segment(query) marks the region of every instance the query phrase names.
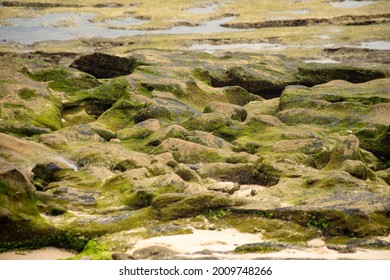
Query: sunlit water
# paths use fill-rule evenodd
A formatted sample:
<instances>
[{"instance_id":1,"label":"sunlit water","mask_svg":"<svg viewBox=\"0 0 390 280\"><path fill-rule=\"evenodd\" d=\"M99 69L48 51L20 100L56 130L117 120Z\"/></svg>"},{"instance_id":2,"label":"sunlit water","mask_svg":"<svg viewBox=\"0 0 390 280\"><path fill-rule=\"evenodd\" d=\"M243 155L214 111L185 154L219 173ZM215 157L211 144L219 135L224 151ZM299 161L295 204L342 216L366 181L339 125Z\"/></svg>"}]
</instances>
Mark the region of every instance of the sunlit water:
<instances>
[{"instance_id":1,"label":"sunlit water","mask_svg":"<svg viewBox=\"0 0 390 280\"><path fill-rule=\"evenodd\" d=\"M334 7L337 8L358 8L370 5L376 2L372 1L362 1L348 0L344 0L346 1L338 2L333 2L329 3Z\"/></svg>"},{"instance_id":2,"label":"sunlit water","mask_svg":"<svg viewBox=\"0 0 390 280\"><path fill-rule=\"evenodd\" d=\"M5 42L13 41L18 43L27 44L31 44L42 41L60 40L62 41L83 38L101 37L106 38L115 38L123 36L149 35L172 34L207 34L227 32L234 32L243 31L237 29L222 27L221 25L227 23L236 19L236 17L230 17L204 22L197 26L176 26L170 29L156 30L129 30L125 29L126 26L137 25L148 22L141 20L128 18L106 21L110 24L116 25L114 29L109 27L103 23L95 23L93 20L97 14L89 13L54 13L50 14L45 14L30 18L14 18L9 20L7 26L0 26L0 41ZM68 26L64 26L60 24L65 21L72 23Z\"/></svg>"}]
</instances>

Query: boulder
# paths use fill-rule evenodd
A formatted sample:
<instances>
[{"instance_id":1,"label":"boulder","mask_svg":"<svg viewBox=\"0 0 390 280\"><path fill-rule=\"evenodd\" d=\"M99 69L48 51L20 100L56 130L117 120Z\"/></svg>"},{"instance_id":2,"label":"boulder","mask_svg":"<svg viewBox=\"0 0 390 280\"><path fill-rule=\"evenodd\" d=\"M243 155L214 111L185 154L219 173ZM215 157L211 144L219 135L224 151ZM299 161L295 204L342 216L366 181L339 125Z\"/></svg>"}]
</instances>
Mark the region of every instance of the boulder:
<instances>
[{"instance_id":1,"label":"boulder","mask_svg":"<svg viewBox=\"0 0 390 280\"><path fill-rule=\"evenodd\" d=\"M131 74L137 66L137 60L133 58L125 58L106 54L100 53L93 53L93 54L82 56L74 61L70 66L71 67L90 74L98 78L111 78Z\"/></svg>"},{"instance_id":2,"label":"boulder","mask_svg":"<svg viewBox=\"0 0 390 280\"><path fill-rule=\"evenodd\" d=\"M195 216L202 213L207 209L216 209L230 206L234 203L224 195L204 193L200 193L198 194L187 195L179 194L166 194L158 196L152 201L152 207L156 212L159 220L164 221L182 218Z\"/></svg>"},{"instance_id":3,"label":"boulder","mask_svg":"<svg viewBox=\"0 0 390 280\"><path fill-rule=\"evenodd\" d=\"M243 121L247 118L247 114L246 110L241 107L241 106L228 103L218 102L212 102L205 107L203 113L213 113L213 112L225 114L231 118L231 119L239 121Z\"/></svg>"}]
</instances>

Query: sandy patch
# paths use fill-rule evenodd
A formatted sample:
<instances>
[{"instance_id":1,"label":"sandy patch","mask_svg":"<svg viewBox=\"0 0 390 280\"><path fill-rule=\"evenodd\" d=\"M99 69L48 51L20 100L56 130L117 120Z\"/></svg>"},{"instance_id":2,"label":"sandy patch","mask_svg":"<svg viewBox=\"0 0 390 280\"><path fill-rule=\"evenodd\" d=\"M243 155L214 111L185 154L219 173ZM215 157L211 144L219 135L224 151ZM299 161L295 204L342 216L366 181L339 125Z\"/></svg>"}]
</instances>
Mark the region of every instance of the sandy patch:
<instances>
[{"instance_id":1,"label":"sandy patch","mask_svg":"<svg viewBox=\"0 0 390 280\"><path fill-rule=\"evenodd\" d=\"M390 260L390 250L373 250L357 248L355 253L343 253L327 248L324 241L320 239L315 239L308 242L308 247L300 249L290 248L278 252L266 253L258 253L236 254L232 252L236 247L245 244L263 242L260 234L248 234L240 233L232 228L220 231L200 230L194 230L192 234L157 237L139 241L132 250L126 252L131 255L134 251L152 246L162 246L180 253L177 258L193 258L204 257L204 254L196 254L202 251L206 250L210 251L210 255L219 259L235 260L252 259L327 259L331 260L344 259L369 260ZM390 236L385 238L390 240Z\"/></svg>"},{"instance_id":2,"label":"sandy patch","mask_svg":"<svg viewBox=\"0 0 390 280\"><path fill-rule=\"evenodd\" d=\"M0 260L54 260L65 259L70 258L76 255L75 253L71 252L61 249L53 247L47 247L39 249L28 251L13 251L4 253L0 253Z\"/></svg>"}]
</instances>

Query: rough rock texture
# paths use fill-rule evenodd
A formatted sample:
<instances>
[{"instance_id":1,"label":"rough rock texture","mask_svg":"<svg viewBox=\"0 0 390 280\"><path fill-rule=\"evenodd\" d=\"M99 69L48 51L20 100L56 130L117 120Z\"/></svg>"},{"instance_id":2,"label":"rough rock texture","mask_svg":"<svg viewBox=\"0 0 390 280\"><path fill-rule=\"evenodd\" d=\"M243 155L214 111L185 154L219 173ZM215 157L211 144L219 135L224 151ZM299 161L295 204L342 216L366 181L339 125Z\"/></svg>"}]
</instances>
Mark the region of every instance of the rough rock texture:
<instances>
[{"instance_id":1,"label":"rough rock texture","mask_svg":"<svg viewBox=\"0 0 390 280\"><path fill-rule=\"evenodd\" d=\"M144 65L136 67L137 60L99 54L81 56L70 68L61 62L41 61L39 57L2 56L0 103L0 201L0 219L7 222L5 236L0 243L0 250L29 246L53 245L82 251L76 258L113 259L139 259L178 258L176 252L154 247L148 248L126 255L140 239L162 235L185 234L194 229L213 229L234 228L242 232L259 233L275 242L255 243L236 249L240 251L284 249L279 244L294 243L306 246L309 239L320 237L338 241L389 235L389 128L390 80L386 69L354 68L347 65L305 65L296 59L252 53L231 53L225 56L188 52L139 49L132 54ZM19 237L12 235L16 231Z\"/></svg>"},{"instance_id":2,"label":"rough rock texture","mask_svg":"<svg viewBox=\"0 0 390 280\"><path fill-rule=\"evenodd\" d=\"M115 77L129 74L133 72L137 64L136 60L132 58L124 58L101 53L95 53L90 55L82 56L74 61L70 66L79 70L90 74L98 78L111 78Z\"/></svg>"}]
</instances>

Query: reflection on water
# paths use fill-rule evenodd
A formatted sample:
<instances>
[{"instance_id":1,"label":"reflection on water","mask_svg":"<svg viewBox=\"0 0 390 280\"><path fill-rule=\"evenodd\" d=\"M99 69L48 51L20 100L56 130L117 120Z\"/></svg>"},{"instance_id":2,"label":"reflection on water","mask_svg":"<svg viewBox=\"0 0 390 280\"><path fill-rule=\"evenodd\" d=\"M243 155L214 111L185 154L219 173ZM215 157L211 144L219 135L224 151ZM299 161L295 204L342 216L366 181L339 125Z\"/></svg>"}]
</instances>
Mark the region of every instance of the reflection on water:
<instances>
[{"instance_id":1,"label":"reflection on water","mask_svg":"<svg viewBox=\"0 0 390 280\"><path fill-rule=\"evenodd\" d=\"M346 1L338 2L332 2L330 3L333 7L338 8L358 8L362 7L375 3L374 1L364 1L348 0L344 0Z\"/></svg>"},{"instance_id":2,"label":"reflection on water","mask_svg":"<svg viewBox=\"0 0 390 280\"><path fill-rule=\"evenodd\" d=\"M378 50L390 50L390 42L384 41L372 41L374 42L369 42L361 43L361 45L357 47L359 48L362 48Z\"/></svg>"},{"instance_id":3,"label":"reflection on water","mask_svg":"<svg viewBox=\"0 0 390 280\"><path fill-rule=\"evenodd\" d=\"M89 13L53 13L49 14L45 14L30 18L14 18L9 20L7 26L0 26L0 40L4 42L7 41L13 41L24 44L32 44L36 42L54 40L68 40L82 38L100 37L107 38L116 38L122 36L151 35L168 34L204 34L228 32L237 32L243 30L222 27L221 25L236 19L236 17L229 17L205 22L197 26L176 26L170 29L160 30L131 30L121 29L119 28L133 25L138 25L147 21L130 18L111 20L106 22L120 26L114 29L108 27L101 23L92 22L97 14ZM70 26L64 26L63 22L71 22Z\"/></svg>"},{"instance_id":4,"label":"reflection on water","mask_svg":"<svg viewBox=\"0 0 390 280\"><path fill-rule=\"evenodd\" d=\"M281 50L285 49L285 47L279 44L261 43L246 43L242 44L227 44L223 45L201 44L194 44L190 46L190 50L195 50L210 53L214 53L219 51L248 50L262 50L266 49L271 50Z\"/></svg>"},{"instance_id":5,"label":"reflection on water","mask_svg":"<svg viewBox=\"0 0 390 280\"><path fill-rule=\"evenodd\" d=\"M313 63L328 64L334 64L339 63L341 62L330 59L314 59L312 60L306 60L303 62L309 63Z\"/></svg>"}]
</instances>

